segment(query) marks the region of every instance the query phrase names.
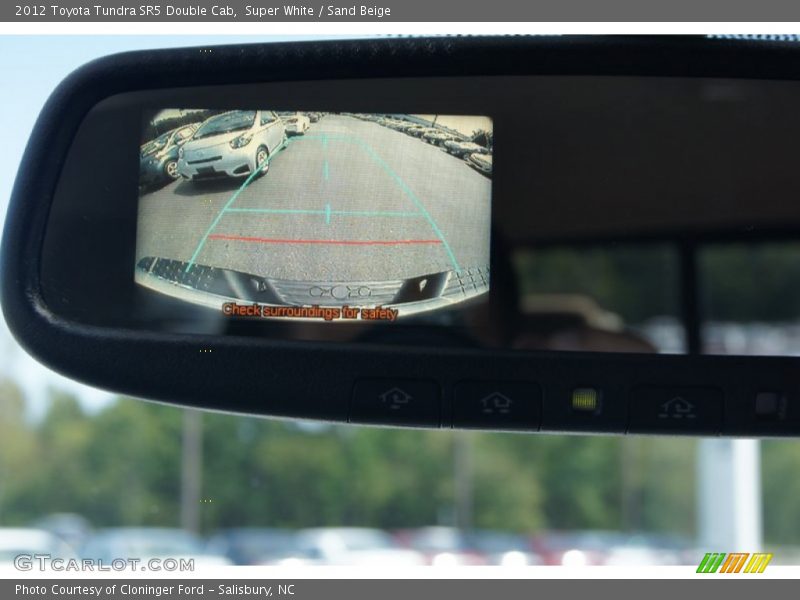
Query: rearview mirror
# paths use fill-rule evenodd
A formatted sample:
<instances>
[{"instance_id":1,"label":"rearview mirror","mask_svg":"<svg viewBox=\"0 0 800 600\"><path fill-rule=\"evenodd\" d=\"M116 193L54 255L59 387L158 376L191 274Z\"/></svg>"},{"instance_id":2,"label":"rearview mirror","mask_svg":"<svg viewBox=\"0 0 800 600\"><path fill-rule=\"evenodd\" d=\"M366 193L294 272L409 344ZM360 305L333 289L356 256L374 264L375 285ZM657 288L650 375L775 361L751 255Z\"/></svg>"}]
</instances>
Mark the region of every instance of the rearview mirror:
<instances>
[{"instance_id":1,"label":"rearview mirror","mask_svg":"<svg viewBox=\"0 0 800 600\"><path fill-rule=\"evenodd\" d=\"M421 39L259 45L122 54L87 65L64 82L42 112L18 175L2 241L2 304L9 327L33 356L67 375L126 394L197 407L256 414L399 426L535 431L775 436L800 434L800 382L794 358L800 351L800 206L791 200L800 189L794 146L800 132L800 74L793 45L685 38Z\"/></svg>"}]
</instances>

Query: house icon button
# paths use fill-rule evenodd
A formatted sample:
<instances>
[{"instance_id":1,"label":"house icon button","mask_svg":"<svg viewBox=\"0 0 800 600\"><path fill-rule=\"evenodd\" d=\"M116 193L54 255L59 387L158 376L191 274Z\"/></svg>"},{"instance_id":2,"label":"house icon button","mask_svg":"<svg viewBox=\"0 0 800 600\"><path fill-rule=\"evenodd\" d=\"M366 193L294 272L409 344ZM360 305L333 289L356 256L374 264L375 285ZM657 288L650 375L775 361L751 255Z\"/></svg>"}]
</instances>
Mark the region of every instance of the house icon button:
<instances>
[{"instance_id":1,"label":"house icon button","mask_svg":"<svg viewBox=\"0 0 800 600\"><path fill-rule=\"evenodd\" d=\"M627 433L692 432L698 434L717 435L722 431L724 412L724 394L721 389L703 386L663 386L652 385L637 387L631 391L629 409Z\"/></svg>"},{"instance_id":2,"label":"house icon button","mask_svg":"<svg viewBox=\"0 0 800 600\"><path fill-rule=\"evenodd\" d=\"M510 414L513 403L512 399L501 393L497 392L493 392L480 400L482 408L482 412L486 414Z\"/></svg>"},{"instance_id":3,"label":"house icon button","mask_svg":"<svg viewBox=\"0 0 800 600\"><path fill-rule=\"evenodd\" d=\"M394 387L378 395L381 402L386 405L392 410L398 410L409 404L412 399L411 395L405 391L397 387Z\"/></svg>"},{"instance_id":4,"label":"house icon button","mask_svg":"<svg viewBox=\"0 0 800 600\"><path fill-rule=\"evenodd\" d=\"M661 419L692 419L696 418L695 405L691 402L681 396L676 396L661 405L658 417Z\"/></svg>"},{"instance_id":5,"label":"house icon button","mask_svg":"<svg viewBox=\"0 0 800 600\"><path fill-rule=\"evenodd\" d=\"M386 425L399 425L417 427L430 427L437 428L442 426L442 389L438 381L393 377L391 378L375 378L361 379L355 382L348 410L348 422L355 423Z\"/></svg>"}]
</instances>

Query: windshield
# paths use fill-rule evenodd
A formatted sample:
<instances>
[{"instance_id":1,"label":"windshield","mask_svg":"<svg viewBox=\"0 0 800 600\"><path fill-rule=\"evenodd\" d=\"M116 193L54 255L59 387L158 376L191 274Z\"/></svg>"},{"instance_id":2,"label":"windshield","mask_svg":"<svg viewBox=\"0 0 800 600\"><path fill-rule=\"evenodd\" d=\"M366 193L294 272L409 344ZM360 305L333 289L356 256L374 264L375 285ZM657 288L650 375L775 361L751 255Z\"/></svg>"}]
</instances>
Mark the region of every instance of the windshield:
<instances>
[{"instance_id":1,"label":"windshield","mask_svg":"<svg viewBox=\"0 0 800 600\"><path fill-rule=\"evenodd\" d=\"M195 134L193 139L199 139L221 134L250 129L253 125L257 111L235 111L213 117L203 123Z\"/></svg>"},{"instance_id":2,"label":"windshield","mask_svg":"<svg viewBox=\"0 0 800 600\"><path fill-rule=\"evenodd\" d=\"M164 148L169 140L173 132L167 132L159 137L144 144L141 148L141 152L143 156L149 154L154 153Z\"/></svg>"}]
</instances>

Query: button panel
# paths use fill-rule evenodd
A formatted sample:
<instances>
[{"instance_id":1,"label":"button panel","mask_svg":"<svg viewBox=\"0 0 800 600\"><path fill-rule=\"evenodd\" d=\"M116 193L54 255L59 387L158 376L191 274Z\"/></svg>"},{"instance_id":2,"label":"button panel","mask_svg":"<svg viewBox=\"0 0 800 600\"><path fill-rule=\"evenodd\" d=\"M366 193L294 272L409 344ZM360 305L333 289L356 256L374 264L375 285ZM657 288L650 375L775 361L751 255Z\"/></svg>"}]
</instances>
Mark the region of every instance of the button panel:
<instances>
[{"instance_id":1,"label":"button panel","mask_svg":"<svg viewBox=\"0 0 800 600\"><path fill-rule=\"evenodd\" d=\"M477 382L465 381L455 385L452 420L452 425L456 428L498 430L536 431L540 428L542 409L542 390L537 384L526 382Z\"/></svg>"},{"instance_id":2,"label":"button panel","mask_svg":"<svg viewBox=\"0 0 800 600\"><path fill-rule=\"evenodd\" d=\"M350 408L348 421L354 423L426 427L439 427L441 419L441 390L439 385L432 381L397 378L399 379L366 379L357 381L354 387Z\"/></svg>"},{"instance_id":3,"label":"button panel","mask_svg":"<svg viewBox=\"0 0 800 600\"><path fill-rule=\"evenodd\" d=\"M721 431L723 411L723 393L720 389L703 387L655 386L641 386L633 389L630 406L630 417L628 431L632 433L643 433L702 434L715 435Z\"/></svg>"}]
</instances>

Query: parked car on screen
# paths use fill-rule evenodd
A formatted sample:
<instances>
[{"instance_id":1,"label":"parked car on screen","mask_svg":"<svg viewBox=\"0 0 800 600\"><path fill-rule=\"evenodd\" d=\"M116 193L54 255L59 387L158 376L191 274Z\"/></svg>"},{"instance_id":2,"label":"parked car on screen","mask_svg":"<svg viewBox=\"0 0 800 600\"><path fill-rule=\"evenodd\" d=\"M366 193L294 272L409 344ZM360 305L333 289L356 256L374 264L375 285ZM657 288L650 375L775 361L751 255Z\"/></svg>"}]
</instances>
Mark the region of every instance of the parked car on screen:
<instances>
[{"instance_id":1,"label":"parked car on screen","mask_svg":"<svg viewBox=\"0 0 800 600\"><path fill-rule=\"evenodd\" d=\"M139 182L140 188L149 189L166 184L179 178L178 166L179 148L188 141L200 126L198 122L173 129L165 133L141 146L140 151L140 177Z\"/></svg>"},{"instance_id":2,"label":"parked car on screen","mask_svg":"<svg viewBox=\"0 0 800 600\"><path fill-rule=\"evenodd\" d=\"M455 139L454 135L443 131L437 130L429 131L423 134L423 139L429 143L434 144L432 145L442 146L446 141L450 141Z\"/></svg>"},{"instance_id":3,"label":"parked car on screen","mask_svg":"<svg viewBox=\"0 0 800 600\"><path fill-rule=\"evenodd\" d=\"M416 123L410 121L404 120L398 120L392 128L399 131L406 133L408 132L408 130L416 127L420 127L420 125Z\"/></svg>"},{"instance_id":4,"label":"parked car on screen","mask_svg":"<svg viewBox=\"0 0 800 600\"><path fill-rule=\"evenodd\" d=\"M467 159L467 163L472 167L485 175L492 175L492 166L493 162L491 154L472 153Z\"/></svg>"},{"instance_id":5,"label":"parked car on screen","mask_svg":"<svg viewBox=\"0 0 800 600\"><path fill-rule=\"evenodd\" d=\"M444 141L444 146L448 153L461 158L474 153L482 153L484 154L489 153L489 149L474 142L467 142L455 140Z\"/></svg>"},{"instance_id":6,"label":"parked car on screen","mask_svg":"<svg viewBox=\"0 0 800 600\"><path fill-rule=\"evenodd\" d=\"M404 566L425 564L423 555L413 550L399 548L390 535L380 530L367 528L344 528L313 528L300 531L297 538L297 548L299 555L318 564L335 565L379 565Z\"/></svg>"},{"instance_id":7,"label":"parked car on screen","mask_svg":"<svg viewBox=\"0 0 800 600\"><path fill-rule=\"evenodd\" d=\"M396 127L405 122L392 117L383 117L378 120L378 124L390 128L395 129Z\"/></svg>"},{"instance_id":8,"label":"parked car on screen","mask_svg":"<svg viewBox=\"0 0 800 600\"><path fill-rule=\"evenodd\" d=\"M411 128L408 128L405 132L413 137L417 137L422 138L426 133L438 131L434 128L418 125Z\"/></svg>"},{"instance_id":9,"label":"parked car on screen","mask_svg":"<svg viewBox=\"0 0 800 600\"><path fill-rule=\"evenodd\" d=\"M406 121L397 119L387 119L384 125L387 127L396 131L401 131L410 124Z\"/></svg>"},{"instance_id":10,"label":"parked car on screen","mask_svg":"<svg viewBox=\"0 0 800 600\"><path fill-rule=\"evenodd\" d=\"M292 135L303 135L310 127L310 122L309 117L301 114L296 114L286 119L285 122L286 133Z\"/></svg>"},{"instance_id":11,"label":"parked car on screen","mask_svg":"<svg viewBox=\"0 0 800 600\"><path fill-rule=\"evenodd\" d=\"M126 559L135 558L145 562L151 559L194 559L195 568L230 565L231 561L224 556L207 551L198 537L186 530L174 528L121 527L100 530L90 537L80 552L82 558L101 560L108 565L113 559Z\"/></svg>"},{"instance_id":12,"label":"parked car on screen","mask_svg":"<svg viewBox=\"0 0 800 600\"><path fill-rule=\"evenodd\" d=\"M179 148L178 171L180 176L187 180L196 180L221 176L238 177L245 177L255 173L261 175L268 171L270 158L279 150L286 138L284 123L275 112L267 110L236 110L213 116L201 124L191 139Z\"/></svg>"}]
</instances>

